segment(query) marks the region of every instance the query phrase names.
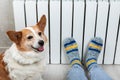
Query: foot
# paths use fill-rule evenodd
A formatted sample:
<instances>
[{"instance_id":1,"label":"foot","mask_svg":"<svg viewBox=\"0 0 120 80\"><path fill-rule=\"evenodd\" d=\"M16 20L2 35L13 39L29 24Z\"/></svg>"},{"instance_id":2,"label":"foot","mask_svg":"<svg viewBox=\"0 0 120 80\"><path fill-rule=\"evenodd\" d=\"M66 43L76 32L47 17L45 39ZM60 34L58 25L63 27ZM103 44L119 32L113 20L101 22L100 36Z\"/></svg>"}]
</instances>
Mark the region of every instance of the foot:
<instances>
[{"instance_id":1,"label":"foot","mask_svg":"<svg viewBox=\"0 0 120 80\"><path fill-rule=\"evenodd\" d=\"M75 65L73 64L81 65L81 63L79 55L78 46L76 42L73 38L66 38L63 43L64 44L64 48L66 52L68 58L70 62L71 66Z\"/></svg>"},{"instance_id":2,"label":"foot","mask_svg":"<svg viewBox=\"0 0 120 80\"><path fill-rule=\"evenodd\" d=\"M90 70L91 69L93 65L97 64L98 57L101 51L103 44L103 40L101 38L97 37L96 37L92 39L88 45L88 48L85 60L85 64L88 70Z\"/></svg>"}]
</instances>

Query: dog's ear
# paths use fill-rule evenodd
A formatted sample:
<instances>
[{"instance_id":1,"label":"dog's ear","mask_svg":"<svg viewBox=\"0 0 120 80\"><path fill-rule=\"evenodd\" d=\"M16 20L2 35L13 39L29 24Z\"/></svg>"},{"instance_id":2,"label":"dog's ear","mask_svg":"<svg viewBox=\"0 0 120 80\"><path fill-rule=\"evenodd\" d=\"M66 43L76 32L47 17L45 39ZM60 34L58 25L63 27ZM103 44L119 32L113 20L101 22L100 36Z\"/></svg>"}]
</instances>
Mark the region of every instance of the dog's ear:
<instances>
[{"instance_id":1,"label":"dog's ear","mask_svg":"<svg viewBox=\"0 0 120 80\"><path fill-rule=\"evenodd\" d=\"M46 25L46 17L47 16L43 15L40 20L37 24L38 27L43 33Z\"/></svg>"},{"instance_id":2,"label":"dog's ear","mask_svg":"<svg viewBox=\"0 0 120 80\"><path fill-rule=\"evenodd\" d=\"M6 32L11 41L16 42L14 43L19 44L22 38L22 32L21 31L17 32L13 31L8 31Z\"/></svg>"}]
</instances>

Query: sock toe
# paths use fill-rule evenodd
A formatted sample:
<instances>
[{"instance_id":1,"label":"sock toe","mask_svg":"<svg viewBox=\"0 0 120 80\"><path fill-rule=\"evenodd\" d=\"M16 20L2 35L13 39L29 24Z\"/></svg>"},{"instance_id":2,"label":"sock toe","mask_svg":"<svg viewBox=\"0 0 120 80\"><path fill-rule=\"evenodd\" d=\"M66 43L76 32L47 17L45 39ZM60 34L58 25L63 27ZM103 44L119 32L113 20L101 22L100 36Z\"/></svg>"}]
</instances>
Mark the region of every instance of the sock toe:
<instances>
[{"instance_id":1,"label":"sock toe","mask_svg":"<svg viewBox=\"0 0 120 80\"><path fill-rule=\"evenodd\" d=\"M66 47L75 43L77 42L73 39L75 38L68 38L70 37L66 38L63 42L65 48Z\"/></svg>"},{"instance_id":2,"label":"sock toe","mask_svg":"<svg viewBox=\"0 0 120 80\"><path fill-rule=\"evenodd\" d=\"M102 38L98 37L96 37L92 39L90 43L93 43L99 46L102 46L103 45L103 41Z\"/></svg>"},{"instance_id":3,"label":"sock toe","mask_svg":"<svg viewBox=\"0 0 120 80\"><path fill-rule=\"evenodd\" d=\"M96 37L92 39L97 42L102 44L103 42L102 38L98 37Z\"/></svg>"},{"instance_id":4,"label":"sock toe","mask_svg":"<svg viewBox=\"0 0 120 80\"><path fill-rule=\"evenodd\" d=\"M71 52L78 51L78 46L76 42L73 38L66 38L63 43L64 45L65 50L67 53L68 54Z\"/></svg>"},{"instance_id":5,"label":"sock toe","mask_svg":"<svg viewBox=\"0 0 120 80\"><path fill-rule=\"evenodd\" d=\"M90 42L88 46L88 50L90 50L94 51L98 53L100 53L101 50L103 45L103 41L100 37L96 37L94 38L90 41Z\"/></svg>"}]
</instances>

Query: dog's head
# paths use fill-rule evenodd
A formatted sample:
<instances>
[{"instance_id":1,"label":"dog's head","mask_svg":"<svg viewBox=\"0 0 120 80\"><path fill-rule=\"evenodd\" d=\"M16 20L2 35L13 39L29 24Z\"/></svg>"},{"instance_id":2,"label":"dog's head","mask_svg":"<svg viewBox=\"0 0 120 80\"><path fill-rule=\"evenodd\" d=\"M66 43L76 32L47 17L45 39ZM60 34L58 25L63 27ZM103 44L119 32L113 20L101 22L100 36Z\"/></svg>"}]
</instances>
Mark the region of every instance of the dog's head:
<instances>
[{"instance_id":1,"label":"dog's head","mask_svg":"<svg viewBox=\"0 0 120 80\"><path fill-rule=\"evenodd\" d=\"M36 25L31 27L27 27L24 29L20 31L15 32L17 31L8 31L7 34L9 36L10 40L14 42L16 45L19 51L26 51L24 52L29 51L41 52L44 51L44 45L46 44L47 40L47 39L44 33L45 28L46 24L46 17L47 16L43 15L40 20Z\"/></svg>"}]
</instances>

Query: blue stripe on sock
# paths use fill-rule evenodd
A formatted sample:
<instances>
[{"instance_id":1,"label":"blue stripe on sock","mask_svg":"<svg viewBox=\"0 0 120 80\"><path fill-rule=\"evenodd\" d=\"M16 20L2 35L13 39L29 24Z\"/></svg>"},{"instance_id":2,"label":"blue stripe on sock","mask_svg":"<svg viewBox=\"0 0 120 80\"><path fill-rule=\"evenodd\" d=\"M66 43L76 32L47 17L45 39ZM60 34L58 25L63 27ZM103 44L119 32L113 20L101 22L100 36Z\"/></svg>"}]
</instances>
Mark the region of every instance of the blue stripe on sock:
<instances>
[{"instance_id":1,"label":"blue stripe on sock","mask_svg":"<svg viewBox=\"0 0 120 80\"><path fill-rule=\"evenodd\" d=\"M101 46L104 45L93 40L90 42L92 42L97 45Z\"/></svg>"},{"instance_id":2,"label":"blue stripe on sock","mask_svg":"<svg viewBox=\"0 0 120 80\"><path fill-rule=\"evenodd\" d=\"M90 60L98 60L95 58L90 58L85 61L88 62Z\"/></svg>"},{"instance_id":3,"label":"blue stripe on sock","mask_svg":"<svg viewBox=\"0 0 120 80\"><path fill-rule=\"evenodd\" d=\"M72 41L63 45L65 46L63 47L67 47L66 46L71 44L76 43L76 41Z\"/></svg>"},{"instance_id":4,"label":"blue stripe on sock","mask_svg":"<svg viewBox=\"0 0 120 80\"><path fill-rule=\"evenodd\" d=\"M67 54L69 54L69 53L74 51L78 51L78 49L74 49L67 51Z\"/></svg>"},{"instance_id":5,"label":"blue stripe on sock","mask_svg":"<svg viewBox=\"0 0 120 80\"><path fill-rule=\"evenodd\" d=\"M70 63L71 63L75 60L79 60L80 62L80 59L79 58L75 58L71 60Z\"/></svg>"},{"instance_id":6,"label":"blue stripe on sock","mask_svg":"<svg viewBox=\"0 0 120 80\"><path fill-rule=\"evenodd\" d=\"M89 71L89 67L94 64L98 64L95 62L91 63L90 66L89 64L87 68L88 68Z\"/></svg>"},{"instance_id":7,"label":"blue stripe on sock","mask_svg":"<svg viewBox=\"0 0 120 80\"><path fill-rule=\"evenodd\" d=\"M96 52L100 53L100 50L92 48L88 48L88 50L96 51Z\"/></svg>"},{"instance_id":8,"label":"blue stripe on sock","mask_svg":"<svg viewBox=\"0 0 120 80\"><path fill-rule=\"evenodd\" d=\"M71 66L77 65L81 67L81 65L77 63L76 63Z\"/></svg>"}]
</instances>

